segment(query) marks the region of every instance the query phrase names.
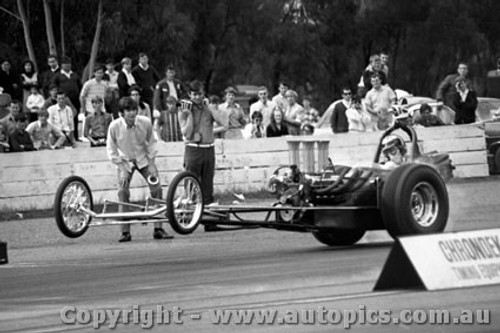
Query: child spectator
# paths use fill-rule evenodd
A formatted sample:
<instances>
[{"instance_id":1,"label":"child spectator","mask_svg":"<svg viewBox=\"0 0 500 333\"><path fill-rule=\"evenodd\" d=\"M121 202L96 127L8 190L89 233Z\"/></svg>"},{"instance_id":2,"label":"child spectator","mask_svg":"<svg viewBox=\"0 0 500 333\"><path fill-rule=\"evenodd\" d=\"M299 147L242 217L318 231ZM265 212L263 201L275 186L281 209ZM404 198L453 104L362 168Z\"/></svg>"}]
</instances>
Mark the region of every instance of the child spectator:
<instances>
[{"instance_id":1,"label":"child spectator","mask_svg":"<svg viewBox=\"0 0 500 333\"><path fill-rule=\"evenodd\" d=\"M15 118L16 125L14 129L9 133L9 143L11 152L16 152L31 151L35 150L34 146L29 134L26 130L27 122L27 118L25 114L19 113Z\"/></svg>"},{"instance_id":2,"label":"child spectator","mask_svg":"<svg viewBox=\"0 0 500 333\"><path fill-rule=\"evenodd\" d=\"M93 108L93 112L90 112L85 121L84 132L84 137L88 139L91 147L106 146L106 137L108 130L110 124L112 120L112 116L109 114L103 111L103 98L97 95L92 98L91 103Z\"/></svg>"},{"instance_id":3,"label":"child spectator","mask_svg":"<svg viewBox=\"0 0 500 333\"><path fill-rule=\"evenodd\" d=\"M48 123L48 119L49 115L48 111L42 109L37 112L38 120L29 124L26 131L28 132L35 148L35 149L39 150L54 149L58 149L62 147L65 141L65 137L61 130L52 124ZM54 145L51 143L55 141Z\"/></svg>"},{"instance_id":4,"label":"child spectator","mask_svg":"<svg viewBox=\"0 0 500 333\"><path fill-rule=\"evenodd\" d=\"M242 132L243 136L244 139L259 138L265 137L265 129L263 125L262 126L263 117L262 113L259 111L255 111L252 115L252 123L246 125Z\"/></svg>"},{"instance_id":5,"label":"child spectator","mask_svg":"<svg viewBox=\"0 0 500 333\"><path fill-rule=\"evenodd\" d=\"M156 127L158 135L160 139L166 142L183 141L182 134L178 120L177 99L172 96L168 96L166 100L166 105L167 109L160 112L160 115L156 123Z\"/></svg>"},{"instance_id":6,"label":"child spectator","mask_svg":"<svg viewBox=\"0 0 500 333\"><path fill-rule=\"evenodd\" d=\"M67 141L71 146L75 146L74 132L73 113L70 107L65 103L66 97L64 91L57 91L57 104L52 106L48 108L49 117L48 122L57 127L62 131L65 136Z\"/></svg>"},{"instance_id":7,"label":"child spectator","mask_svg":"<svg viewBox=\"0 0 500 333\"><path fill-rule=\"evenodd\" d=\"M38 85L37 84L33 84L30 89L30 94L27 99L26 102L26 106L29 111L30 116L29 117L30 122L36 121L38 118L37 112L38 110L43 108L45 103L44 97L39 93Z\"/></svg>"}]
</instances>

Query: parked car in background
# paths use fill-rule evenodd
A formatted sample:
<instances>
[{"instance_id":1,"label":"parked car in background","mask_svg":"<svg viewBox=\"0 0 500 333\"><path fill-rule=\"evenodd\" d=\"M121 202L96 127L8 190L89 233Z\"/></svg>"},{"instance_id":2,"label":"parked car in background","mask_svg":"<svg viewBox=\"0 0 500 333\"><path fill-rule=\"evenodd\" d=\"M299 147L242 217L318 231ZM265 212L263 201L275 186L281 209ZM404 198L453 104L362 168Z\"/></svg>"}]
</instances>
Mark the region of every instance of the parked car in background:
<instances>
[{"instance_id":1,"label":"parked car in background","mask_svg":"<svg viewBox=\"0 0 500 333\"><path fill-rule=\"evenodd\" d=\"M490 174L496 174L500 173L500 99L487 97L478 97L478 106L476 110L476 120L481 123L481 127L484 127L486 141L487 155Z\"/></svg>"}]
</instances>

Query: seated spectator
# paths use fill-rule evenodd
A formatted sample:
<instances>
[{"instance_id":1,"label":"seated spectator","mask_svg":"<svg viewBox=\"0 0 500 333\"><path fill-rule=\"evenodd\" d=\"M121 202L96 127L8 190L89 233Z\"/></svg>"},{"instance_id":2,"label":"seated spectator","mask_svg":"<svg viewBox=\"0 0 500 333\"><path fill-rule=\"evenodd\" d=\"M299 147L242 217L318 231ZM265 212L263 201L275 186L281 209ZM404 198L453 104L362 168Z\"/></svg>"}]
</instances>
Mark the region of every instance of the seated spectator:
<instances>
[{"instance_id":1,"label":"seated spectator","mask_svg":"<svg viewBox=\"0 0 500 333\"><path fill-rule=\"evenodd\" d=\"M57 104L57 93L58 89L56 85L52 83L49 87L49 97L46 99L42 108L43 109L47 110L50 106ZM68 97L66 95L65 99L65 103L72 109L73 113L73 115L77 115L77 110Z\"/></svg>"},{"instance_id":2,"label":"seated spectator","mask_svg":"<svg viewBox=\"0 0 500 333\"><path fill-rule=\"evenodd\" d=\"M469 89L466 77L460 76L455 80L456 90L457 90L452 97L453 108L456 112L455 119L455 124L466 124L475 122L475 112L478 104L477 95L475 91Z\"/></svg>"},{"instance_id":3,"label":"seated spectator","mask_svg":"<svg viewBox=\"0 0 500 333\"><path fill-rule=\"evenodd\" d=\"M9 141L8 143L9 138L7 130L4 124L0 123L0 152L6 152L10 151L10 150Z\"/></svg>"},{"instance_id":4,"label":"seated spectator","mask_svg":"<svg viewBox=\"0 0 500 333\"><path fill-rule=\"evenodd\" d=\"M284 122L284 117L283 112L279 109L278 108L274 110L272 115L270 124L267 126L266 131L266 136L269 137L278 137L286 135L289 135L288 128Z\"/></svg>"},{"instance_id":5,"label":"seated spectator","mask_svg":"<svg viewBox=\"0 0 500 333\"><path fill-rule=\"evenodd\" d=\"M166 142L174 142L183 141L182 133L180 127L178 116L177 99L171 95L166 98L166 105L167 109L160 112L160 115L156 122L156 128L158 135L160 139Z\"/></svg>"},{"instance_id":6,"label":"seated spectator","mask_svg":"<svg viewBox=\"0 0 500 333\"><path fill-rule=\"evenodd\" d=\"M349 108L345 112L348 122L348 128L349 132L364 132L371 129L369 127L371 122L371 118L364 108L362 102L361 97L357 96L352 97L352 102Z\"/></svg>"},{"instance_id":7,"label":"seated spectator","mask_svg":"<svg viewBox=\"0 0 500 333\"><path fill-rule=\"evenodd\" d=\"M288 90L285 95L289 104L287 109L284 113L285 119L285 123L287 124L289 133L292 135L299 135L301 126L304 122L305 118L305 112L302 106L297 103L298 95L294 90Z\"/></svg>"},{"instance_id":8,"label":"seated spectator","mask_svg":"<svg viewBox=\"0 0 500 333\"><path fill-rule=\"evenodd\" d=\"M30 122L36 121L38 119L37 110L42 109L45 103L44 97L40 94L38 87L38 85L34 84L33 84L30 89L30 94L27 98L26 103L26 107L29 111L30 112L30 116L29 118Z\"/></svg>"},{"instance_id":9,"label":"seated spectator","mask_svg":"<svg viewBox=\"0 0 500 333\"><path fill-rule=\"evenodd\" d=\"M265 136L265 129L263 125L262 126L263 117L262 113L259 111L255 111L252 115L252 123L246 125L242 132L243 138L246 139L257 138L261 138Z\"/></svg>"},{"instance_id":10,"label":"seated spectator","mask_svg":"<svg viewBox=\"0 0 500 333\"><path fill-rule=\"evenodd\" d=\"M443 121L438 117L437 116L432 114L432 109L428 104L424 103L423 103L420 108L420 115L415 118L414 120L414 124L423 126L425 127L440 126L444 125Z\"/></svg>"},{"instance_id":11,"label":"seated spectator","mask_svg":"<svg viewBox=\"0 0 500 333\"><path fill-rule=\"evenodd\" d=\"M36 150L45 150L60 149L63 145L66 139L64 135L60 129L53 125L48 122L49 114L47 110L42 109L37 112L38 120L29 124L26 131L28 132Z\"/></svg>"},{"instance_id":12,"label":"seated spectator","mask_svg":"<svg viewBox=\"0 0 500 333\"><path fill-rule=\"evenodd\" d=\"M110 124L112 120L112 116L103 110L103 100L101 96L96 95L92 99L91 103L94 110L86 117L84 131L84 137L88 139L91 147L106 146L106 137L108 130Z\"/></svg>"},{"instance_id":13,"label":"seated spectator","mask_svg":"<svg viewBox=\"0 0 500 333\"><path fill-rule=\"evenodd\" d=\"M57 91L57 104L50 107L47 110L49 114L48 122L57 127L62 131L66 138L68 144L72 146L76 145L73 133L75 129L73 121L73 113L70 107L66 103L66 94L62 91Z\"/></svg>"},{"instance_id":14,"label":"seated spectator","mask_svg":"<svg viewBox=\"0 0 500 333\"><path fill-rule=\"evenodd\" d=\"M153 120L151 110L149 105L141 100L141 88L137 85L133 85L129 90L129 95L138 105L138 111L137 115L140 115L148 117L153 124Z\"/></svg>"},{"instance_id":15,"label":"seated spectator","mask_svg":"<svg viewBox=\"0 0 500 333\"><path fill-rule=\"evenodd\" d=\"M19 113L15 118L15 123L16 125L14 129L10 131L9 136L9 143L11 152L16 152L31 151L35 150L34 146L29 134L26 130L27 124L27 118L25 114Z\"/></svg>"},{"instance_id":16,"label":"seated spectator","mask_svg":"<svg viewBox=\"0 0 500 333\"><path fill-rule=\"evenodd\" d=\"M7 107L9 111L9 115L8 113L4 118L0 119L0 124L4 126L6 135L8 136L11 130L12 130L16 127L16 123L15 118L18 115L22 113L21 101L13 99L12 101L11 99L9 106Z\"/></svg>"}]
</instances>

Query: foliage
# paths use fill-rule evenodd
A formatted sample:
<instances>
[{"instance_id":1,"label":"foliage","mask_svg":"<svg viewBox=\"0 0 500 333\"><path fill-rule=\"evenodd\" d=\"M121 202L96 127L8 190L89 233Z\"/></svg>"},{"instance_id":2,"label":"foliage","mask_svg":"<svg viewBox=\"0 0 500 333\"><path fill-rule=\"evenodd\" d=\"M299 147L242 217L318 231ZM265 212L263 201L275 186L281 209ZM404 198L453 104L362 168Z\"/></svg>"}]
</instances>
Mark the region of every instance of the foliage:
<instances>
[{"instance_id":1,"label":"foliage","mask_svg":"<svg viewBox=\"0 0 500 333\"><path fill-rule=\"evenodd\" d=\"M393 87L409 90L416 95L433 95L437 85L444 76L455 70L457 61L464 60L470 63L475 85L480 94L486 72L495 64L500 51L500 22L495 15L500 9L500 2L493 0L440 0L436 1L390 0L365 1L357 0L303 0L308 16L298 22L283 19L285 1L267 0L106 0L104 4L104 20L98 56L100 62L112 56L117 64L124 55L136 60L139 52L148 53L153 64L162 74L166 64L175 63L180 77L186 80L198 78L205 82L210 93L220 93L228 84L266 84L274 93L279 80L285 80L301 94L312 94L321 111L333 100L337 99L340 88L345 85L355 88L371 54L384 50L390 53L390 82ZM61 1L64 1L64 35L68 55L72 58L75 70L82 71L89 61L96 21L98 0L50 0L55 38L59 54L61 38L59 28ZM22 26L19 20L9 13L17 13L16 0L6 0L1 3L0 20L0 46L0 57L15 58L14 65L19 65L27 55ZM31 36L40 68L44 68L48 49L42 1L22 0L25 5L31 29Z\"/></svg>"}]
</instances>

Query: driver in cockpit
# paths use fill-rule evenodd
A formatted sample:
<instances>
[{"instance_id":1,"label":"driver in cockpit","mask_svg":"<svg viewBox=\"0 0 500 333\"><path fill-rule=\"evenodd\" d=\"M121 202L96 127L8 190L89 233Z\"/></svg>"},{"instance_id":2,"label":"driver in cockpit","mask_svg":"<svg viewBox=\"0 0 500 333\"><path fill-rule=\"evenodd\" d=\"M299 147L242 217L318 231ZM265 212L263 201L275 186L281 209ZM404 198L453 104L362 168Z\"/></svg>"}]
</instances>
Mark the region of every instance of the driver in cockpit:
<instances>
[{"instance_id":1,"label":"driver in cockpit","mask_svg":"<svg viewBox=\"0 0 500 333\"><path fill-rule=\"evenodd\" d=\"M392 170L396 168L407 161L407 155L406 157L407 149L406 144L403 139L399 135L391 134L383 139L382 144L382 153L386 160L380 164L380 168L387 170Z\"/></svg>"}]
</instances>

